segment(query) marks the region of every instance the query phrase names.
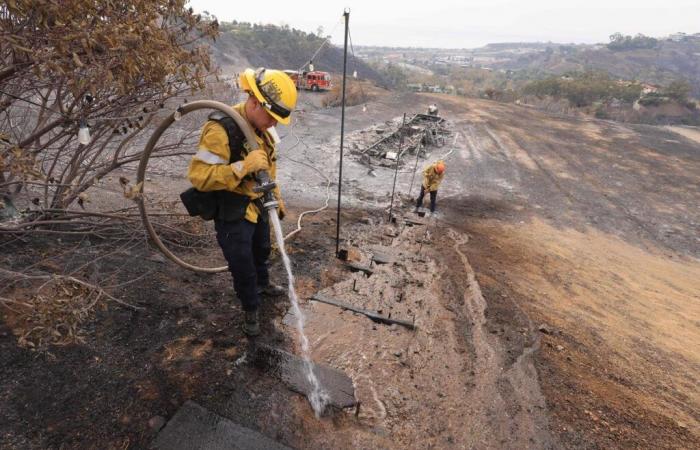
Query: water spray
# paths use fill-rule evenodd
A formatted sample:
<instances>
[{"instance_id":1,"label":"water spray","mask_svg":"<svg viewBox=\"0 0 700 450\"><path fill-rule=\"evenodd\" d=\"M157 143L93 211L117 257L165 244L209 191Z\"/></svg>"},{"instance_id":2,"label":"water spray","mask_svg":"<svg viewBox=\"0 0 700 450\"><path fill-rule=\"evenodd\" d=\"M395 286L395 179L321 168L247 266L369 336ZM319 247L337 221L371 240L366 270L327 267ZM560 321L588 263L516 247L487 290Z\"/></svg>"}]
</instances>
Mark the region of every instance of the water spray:
<instances>
[{"instance_id":1,"label":"water spray","mask_svg":"<svg viewBox=\"0 0 700 450\"><path fill-rule=\"evenodd\" d=\"M288 294L292 307L293 314L296 320L296 326L300 339L302 357L307 379L312 387L312 391L308 398L317 418L323 413L329 400L329 395L325 392L313 370L313 364L310 357L309 341L304 332L305 317L300 307L294 284L295 280L291 268L291 262L286 252L284 239L278 214L279 203L275 198L273 192L276 187L276 182L272 180L267 171L261 171L256 174L257 185L253 192L263 193L263 208L267 213L274 232L278 249L282 257L288 278Z\"/></svg>"}]
</instances>

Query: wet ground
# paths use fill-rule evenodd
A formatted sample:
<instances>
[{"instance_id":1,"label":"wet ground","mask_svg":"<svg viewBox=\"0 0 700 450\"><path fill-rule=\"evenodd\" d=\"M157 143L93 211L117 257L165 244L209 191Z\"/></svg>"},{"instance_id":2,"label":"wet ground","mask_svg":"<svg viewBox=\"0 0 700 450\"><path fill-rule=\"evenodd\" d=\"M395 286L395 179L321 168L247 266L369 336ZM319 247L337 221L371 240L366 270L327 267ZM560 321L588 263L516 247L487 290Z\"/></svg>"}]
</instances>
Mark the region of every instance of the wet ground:
<instances>
[{"instance_id":1,"label":"wet ground","mask_svg":"<svg viewBox=\"0 0 700 450\"><path fill-rule=\"evenodd\" d=\"M393 170L368 167L348 152L343 166L344 182L343 245L365 265L374 250L392 254L393 263L375 266L373 276L350 272L334 257L335 209L307 217L289 244L314 360L345 371L354 381L360 408L333 412L317 421L307 401L246 361L250 344L240 331L241 311L232 294L228 275L195 275L164 261L142 244L105 256L81 275L96 278L119 269L114 281L125 282L149 274L137 283L115 290L119 298L147 308L139 313L110 303L86 322L86 342L39 353L16 346L16 316L6 310L0 325L0 441L8 448L145 448L160 426L187 400L292 447L305 448L690 448L700 446L700 356L698 349L700 314L700 209L700 144L671 130L551 116L524 107L454 97L391 93L367 105L348 108L346 145L363 143L373 125L395 126L402 114L420 112L436 101L456 135L445 147L429 149L428 160L446 159L448 172L438 198L440 215L423 226L387 225ZM304 96L295 126L283 129L279 180L292 213L284 228L290 232L300 211L317 208L337 194L339 110L319 108L318 97ZM41 260L40 267L76 268L97 257L100 243L46 240L3 245L3 265L20 269ZM298 353L285 298L275 298L264 305L263 342ZM318 291L347 303L415 322L417 331L374 323L363 316L307 300ZM410 164L398 172L396 212L409 217L416 189ZM166 194L181 187L182 180L160 176L151 179L152 191ZM195 260L221 264L215 247L190 255ZM273 271L283 281L280 261L274 262ZM67 254L53 257L59 247Z\"/></svg>"}]
</instances>

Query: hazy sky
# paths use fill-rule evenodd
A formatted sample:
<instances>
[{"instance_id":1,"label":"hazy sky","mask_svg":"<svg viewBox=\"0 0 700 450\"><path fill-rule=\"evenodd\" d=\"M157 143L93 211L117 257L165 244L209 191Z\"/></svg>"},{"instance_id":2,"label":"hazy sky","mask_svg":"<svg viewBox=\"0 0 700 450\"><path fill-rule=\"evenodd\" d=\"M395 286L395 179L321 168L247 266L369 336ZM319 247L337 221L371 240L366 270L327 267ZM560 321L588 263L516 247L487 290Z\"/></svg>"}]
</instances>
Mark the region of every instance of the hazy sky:
<instances>
[{"instance_id":1,"label":"hazy sky","mask_svg":"<svg viewBox=\"0 0 700 450\"><path fill-rule=\"evenodd\" d=\"M465 0L424 0L393 2L374 0L263 1L247 2L232 0L191 0L190 5L198 12L207 11L224 21L236 20L258 23L286 24L305 31L315 31L321 25L327 34L332 34L334 43L342 43L342 26L338 26L345 6L350 8L350 31L354 45L373 45L460 48L478 47L491 42L542 41L587 43L608 42L610 34L619 31L625 34L641 33L654 36L661 36L680 31L688 33L700 33L700 0Z\"/></svg>"}]
</instances>

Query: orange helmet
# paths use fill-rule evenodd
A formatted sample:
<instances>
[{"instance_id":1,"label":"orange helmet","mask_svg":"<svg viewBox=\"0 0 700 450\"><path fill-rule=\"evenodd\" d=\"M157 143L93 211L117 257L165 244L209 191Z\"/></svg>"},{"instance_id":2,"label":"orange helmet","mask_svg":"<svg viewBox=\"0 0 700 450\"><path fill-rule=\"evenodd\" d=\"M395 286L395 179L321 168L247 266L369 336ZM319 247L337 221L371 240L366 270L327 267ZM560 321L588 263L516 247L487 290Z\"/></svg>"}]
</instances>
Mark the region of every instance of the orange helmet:
<instances>
[{"instance_id":1,"label":"orange helmet","mask_svg":"<svg viewBox=\"0 0 700 450\"><path fill-rule=\"evenodd\" d=\"M434 169L437 174L443 174L445 170L445 166L444 162L440 161L439 160L436 164Z\"/></svg>"}]
</instances>

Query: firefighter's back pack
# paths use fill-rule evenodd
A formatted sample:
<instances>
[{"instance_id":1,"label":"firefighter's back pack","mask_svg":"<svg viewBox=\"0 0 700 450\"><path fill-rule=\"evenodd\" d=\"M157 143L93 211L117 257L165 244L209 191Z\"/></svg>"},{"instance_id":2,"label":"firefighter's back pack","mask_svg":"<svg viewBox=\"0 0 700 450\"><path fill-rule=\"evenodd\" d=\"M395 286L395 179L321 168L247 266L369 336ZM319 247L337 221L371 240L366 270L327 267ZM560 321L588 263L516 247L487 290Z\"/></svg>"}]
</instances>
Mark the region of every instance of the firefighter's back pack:
<instances>
[{"instance_id":1,"label":"firefighter's back pack","mask_svg":"<svg viewBox=\"0 0 700 450\"><path fill-rule=\"evenodd\" d=\"M247 208L251 201L248 196L225 190L217 190L204 192L192 187L180 194L181 200L190 216L198 216L205 220L219 219L226 221L234 221L245 217ZM244 148L245 136L240 128L231 117L220 112L214 112L207 116L209 120L215 121L223 127L227 134L230 151L230 156L228 165L244 159L242 152Z\"/></svg>"}]
</instances>

